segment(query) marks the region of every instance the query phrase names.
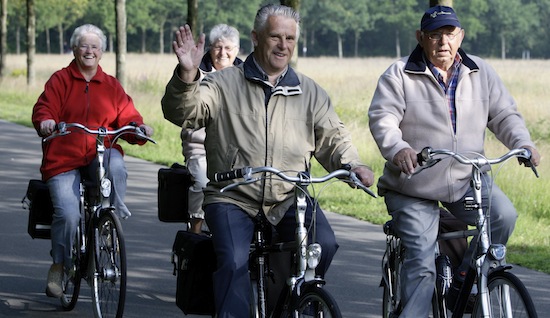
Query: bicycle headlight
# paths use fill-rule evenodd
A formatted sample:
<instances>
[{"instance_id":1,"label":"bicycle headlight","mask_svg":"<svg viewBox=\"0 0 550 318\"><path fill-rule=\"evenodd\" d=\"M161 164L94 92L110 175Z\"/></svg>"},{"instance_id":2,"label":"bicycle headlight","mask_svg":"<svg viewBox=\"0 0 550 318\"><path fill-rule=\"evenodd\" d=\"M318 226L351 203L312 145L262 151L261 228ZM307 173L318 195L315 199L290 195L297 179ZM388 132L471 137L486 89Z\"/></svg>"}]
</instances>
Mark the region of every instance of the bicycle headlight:
<instances>
[{"instance_id":1,"label":"bicycle headlight","mask_svg":"<svg viewBox=\"0 0 550 318\"><path fill-rule=\"evenodd\" d=\"M489 251L489 252L494 259L498 261L502 261L505 257L506 251L506 247L502 244L494 244L490 246Z\"/></svg>"},{"instance_id":2,"label":"bicycle headlight","mask_svg":"<svg viewBox=\"0 0 550 318\"><path fill-rule=\"evenodd\" d=\"M315 269L318 265L321 257L321 249L322 251L320 244L316 243L312 244L310 244L307 249L307 255L306 253L308 267L311 269Z\"/></svg>"},{"instance_id":3,"label":"bicycle headlight","mask_svg":"<svg viewBox=\"0 0 550 318\"><path fill-rule=\"evenodd\" d=\"M103 178L101 181L101 191L103 196L105 197L109 197L111 193L111 181L107 178Z\"/></svg>"}]
</instances>

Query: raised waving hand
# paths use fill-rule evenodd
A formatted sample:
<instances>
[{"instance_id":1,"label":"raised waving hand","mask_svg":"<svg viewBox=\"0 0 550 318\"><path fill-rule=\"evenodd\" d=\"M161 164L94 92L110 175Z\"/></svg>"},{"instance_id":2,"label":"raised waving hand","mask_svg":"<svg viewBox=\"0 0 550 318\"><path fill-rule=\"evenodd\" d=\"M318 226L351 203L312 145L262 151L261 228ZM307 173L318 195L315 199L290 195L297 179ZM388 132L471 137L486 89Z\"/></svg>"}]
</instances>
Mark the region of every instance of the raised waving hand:
<instances>
[{"instance_id":1,"label":"raised waving hand","mask_svg":"<svg viewBox=\"0 0 550 318\"><path fill-rule=\"evenodd\" d=\"M183 81L189 83L197 79L197 74L199 65L204 54L205 38L204 34L200 35L196 43L194 39L190 28L187 24L179 28L175 35L175 39L172 44L175 53L178 59L179 65L179 69L178 74Z\"/></svg>"}]
</instances>

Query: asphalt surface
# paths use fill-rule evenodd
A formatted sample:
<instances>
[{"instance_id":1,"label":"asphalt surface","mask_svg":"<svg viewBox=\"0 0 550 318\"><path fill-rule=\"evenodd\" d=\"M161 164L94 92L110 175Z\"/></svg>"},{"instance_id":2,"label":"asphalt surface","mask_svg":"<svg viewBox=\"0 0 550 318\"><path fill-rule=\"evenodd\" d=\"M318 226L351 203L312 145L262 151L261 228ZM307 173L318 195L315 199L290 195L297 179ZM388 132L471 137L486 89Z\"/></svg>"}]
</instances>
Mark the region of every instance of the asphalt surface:
<instances>
[{"instance_id":1,"label":"asphalt surface","mask_svg":"<svg viewBox=\"0 0 550 318\"><path fill-rule=\"evenodd\" d=\"M41 160L40 139L32 129L0 120L0 249L0 317L92 317L90 289L84 282L78 303L73 311L63 312L58 300L46 297L44 292L47 272L51 263L49 240L33 239L27 234L28 211L23 209L21 202L26 190L29 179L40 178L39 167ZM172 275L171 249L176 232L184 228L184 224L159 222L157 215L157 172L162 166L131 157L125 157L129 175L126 202L133 216L122 222L126 243L128 267L127 297L125 305L125 317L180 317L184 316L175 303L176 277ZM327 275L327 288L336 299L344 316L349 318L362 317L368 318L381 316L381 299L382 291L379 287L381 272L381 259L384 248L384 236L381 226L333 213L327 213L340 244L340 248ZM534 299L540 317L550 317L550 275L515 266L513 272L523 280ZM144 145L154 151L155 145Z\"/></svg>"}]
</instances>

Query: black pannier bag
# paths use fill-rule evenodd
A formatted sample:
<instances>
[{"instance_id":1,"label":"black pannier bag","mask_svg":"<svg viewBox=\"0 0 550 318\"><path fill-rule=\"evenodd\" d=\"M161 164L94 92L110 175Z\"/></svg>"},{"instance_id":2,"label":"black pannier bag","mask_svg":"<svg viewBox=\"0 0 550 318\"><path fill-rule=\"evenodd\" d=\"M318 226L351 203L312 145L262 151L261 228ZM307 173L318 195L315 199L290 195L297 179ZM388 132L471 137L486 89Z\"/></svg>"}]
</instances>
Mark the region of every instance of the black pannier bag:
<instances>
[{"instance_id":1,"label":"black pannier bag","mask_svg":"<svg viewBox=\"0 0 550 318\"><path fill-rule=\"evenodd\" d=\"M191 314L204 315L214 315L215 311L212 276L216 268L216 259L211 238L208 236L197 234L183 230L177 232L173 247L172 262L174 266L174 273L177 277L176 300L177 306L187 315Z\"/></svg>"},{"instance_id":2,"label":"black pannier bag","mask_svg":"<svg viewBox=\"0 0 550 318\"><path fill-rule=\"evenodd\" d=\"M192 178L187 167L174 162L170 168L161 168L158 172L158 217L161 222L189 222L188 205L188 190L192 183Z\"/></svg>"},{"instance_id":3,"label":"black pannier bag","mask_svg":"<svg viewBox=\"0 0 550 318\"><path fill-rule=\"evenodd\" d=\"M31 179L29 182L26 194L22 201L23 205L23 208L28 208L29 212L28 227L28 233L33 239L37 238L42 239L51 239L51 224L54 211L50 196L49 190L46 183L41 180Z\"/></svg>"}]
</instances>

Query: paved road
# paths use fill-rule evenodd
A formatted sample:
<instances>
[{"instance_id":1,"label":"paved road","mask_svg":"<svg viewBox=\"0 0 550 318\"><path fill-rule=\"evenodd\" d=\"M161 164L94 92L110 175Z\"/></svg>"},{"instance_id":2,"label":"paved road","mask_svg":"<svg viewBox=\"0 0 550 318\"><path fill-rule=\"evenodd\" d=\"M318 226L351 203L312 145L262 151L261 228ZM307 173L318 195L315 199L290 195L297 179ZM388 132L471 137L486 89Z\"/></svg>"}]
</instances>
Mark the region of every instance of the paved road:
<instances>
[{"instance_id":1,"label":"paved road","mask_svg":"<svg viewBox=\"0 0 550 318\"><path fill-rule=\"evenodd\" d=\"M62 313L58 300L46 297L44 293L46 276L51 260L49 256L50 240L33 240L27 233L28 211L21 209L21 200L25 193L28 179L39 178L39 166L41 158L40 140L32 129L0 120L0 200L1 204L0 212L0 317L92 317L90 289L85 283L78 303L74 311ZM176 282L170 261L171 248L175 234L183 225L158 222L156 193L157 183L157 172L162 166L127 156L126 160L129 173L127 203L133 214L123 225L127 247L128 269L128 281L125 317L180 317L184 315L175 304L175 290ZM380 317L381 291L378 285L380 281L380 261L384 246L384 237L380 226L332 213L327 213L341 246L327 275L328 288L338 301L344 317L351 318L362 317L366 318ZM526 284L534 297L541 318L550 312L550 276L515 266L514 270Z\"/></svg>"}]
</instances>

